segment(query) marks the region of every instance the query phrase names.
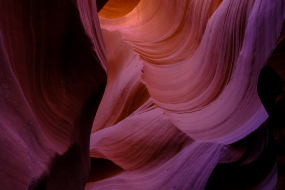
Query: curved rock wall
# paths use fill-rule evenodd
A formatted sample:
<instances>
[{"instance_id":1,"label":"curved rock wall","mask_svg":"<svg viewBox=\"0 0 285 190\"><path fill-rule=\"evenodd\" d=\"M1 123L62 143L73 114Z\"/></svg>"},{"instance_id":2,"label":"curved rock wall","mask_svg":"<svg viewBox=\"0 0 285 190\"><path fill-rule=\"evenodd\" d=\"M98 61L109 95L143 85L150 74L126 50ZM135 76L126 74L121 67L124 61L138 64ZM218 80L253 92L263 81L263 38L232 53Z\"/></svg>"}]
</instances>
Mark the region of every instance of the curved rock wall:
<instances>
[{"instance_id":1,"label":"curved rock wall","mask_svg":"<svg viewBox=\"0 0 285 190\"><path fill-rule=\"evenodd\" d=\"M1 87L0 122L1 133L0 180L0 189L6 190L35 189L76 189L84 189L90 169L89 140L93 120L104 91L107 80L104 61L105 53L98 18L92 17L94 21L82 24L81 19L86 15L81 15L76 3L68 0L59 1L13 0L11 1L0 1L0 30L2 34L1 45L1 76L0 83ZM91 41L83 30L91 25L95 36L99 36ZM93 8L97 9L95 4ZM93 14L97 15L97 11Z\"/></svg>"},{"instance_id":2,"label":"curved rock wall","mask_svg":"<svg viewBox=\"0 0 285 190\"><path fill-rule=\"evenodd\" d=\"M258 97L257 88L260 72L275 48L283 25L285 13L285 5L283 1L213 0L157 1L141 0L135 8L126 15L114 17L111 3L98 14L105 43L109 70L107 87L93 124L90 145L90 157L110 160L122 169L116 176L110 176L103 180L88 183L86 189L214 189L274 189L277 182L277 170L270 121L265 122L269 115ZM133 97L137 97L136 101L130 101ZM228 179L225 183L222 178Z\"/></svg>"},{"instance_id":3,"label":"curved rock wall","mask_svg":"<svg viewBox=\"0 0 285 190\"><path fill-rule=\"evenodd\" d=\"M107 1L81 0L25 0L0 1L0 190L26 189L73 190L129 190L247 189L271 190L284 188L284 152L284 95L284 34L285 0L111 0Z\"/></svg>"}]
</instances>

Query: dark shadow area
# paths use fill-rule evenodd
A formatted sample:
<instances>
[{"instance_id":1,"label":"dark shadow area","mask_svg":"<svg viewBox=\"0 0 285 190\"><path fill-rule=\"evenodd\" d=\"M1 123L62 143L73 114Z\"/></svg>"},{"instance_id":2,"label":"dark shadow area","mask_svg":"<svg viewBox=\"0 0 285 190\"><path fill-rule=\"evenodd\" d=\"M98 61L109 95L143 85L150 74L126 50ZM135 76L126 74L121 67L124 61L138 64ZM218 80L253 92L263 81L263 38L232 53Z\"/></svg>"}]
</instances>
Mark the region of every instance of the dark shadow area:
<instances>
[{"instance_id":1,"label":"dark shadow area","mask_svg":"<svg viewBox=\"0 0 285 190\"><path fill-rule=\"evenodd\" d=\"M99 12L105 5L108 1L109 0L96 0L97 8L97 12Z\"/></svg>"},{"instance_id":2,"label":"dark shadow area","mask_svg":"<svg viewBox=\"0 0 285 190\"><path fill-rule=\"evenodd\" d=\"M264 149L263 153L259 157L257 160L249 164L244 165L240 166L238 162L226 164L218 164L211 175L206 186L205 190L232 190L255 189L259 189L256 187L265 180L268 175L270 175L271 171L275 164L276 160L273 140L271 137L268 147Z\"/></svg>"},{"instance_id":3,"label":"dark shadow area","mask_svg":"<svg viewBox=\"0 0 285 190\"><path fill-rule=\"evenodd\" d=\"M258 93L260 98L270 117L269 117L268 121L270 125L273 135L275 146L277 162L278 180L276 189L281 190L285 189L285 90L284 92L285 66L285 22L284 22L282 30L276 46L274 50L270 56L265 67L261 71L258 84Z\"/></svg>"},{"instance_id":4,"label":"dark shadow area","mask_svg":"<svg viewBox=\"0 0 285 190\"><path fill-rule=\"evenodd\" d=\"M262 68L261 71L258 82L257 90L261 101L269 115L271 115L271 111L279 94L282 92L283 86L282 80L274 70L270 66L266 66Z\"/></svg>"},{"instance_id":5,"label":"dark shadow area","mask_svg":"<svg viewBox=\"0 0 285 190\"><path fill-rule=\"evenodd\" d=\"M91 162L91 171L88 178L87 182L94 182L98 181L115 176L123 172L123 169L109 160L105 159L97 158L92 158L92 157L90 158Z\"/></svg>"}]
</instances>

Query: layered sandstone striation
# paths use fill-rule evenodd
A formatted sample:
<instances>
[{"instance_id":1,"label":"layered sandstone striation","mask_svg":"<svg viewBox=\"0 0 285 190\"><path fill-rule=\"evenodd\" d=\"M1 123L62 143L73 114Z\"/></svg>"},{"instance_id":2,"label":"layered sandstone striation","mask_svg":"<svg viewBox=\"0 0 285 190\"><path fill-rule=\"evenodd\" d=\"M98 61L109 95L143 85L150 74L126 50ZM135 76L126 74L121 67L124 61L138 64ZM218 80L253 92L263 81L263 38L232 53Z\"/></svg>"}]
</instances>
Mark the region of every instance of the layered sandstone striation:
<instances>
[{"instance_id":1,"label":"layered sandstone striation","mask_svg":"<svg viewBox=\"0 0 285 190\"><path fill-rule=\"evenodd\" d=\"M277 168L274 150L274 143L271 132L272 126L270 121L266 121L268 113L260 100L257 89L260 72L277 46L284 19L285 7L284 1L245 1L217 0L159 1L141 0L133 10L125 15L115 16L110 1L108 6L98 13L105 44L108 63L108 81L105 93L94 121L90 144L90 157L111 160L113 164L121 168L115 176L110 176L105 179L88 183L86 189L230 189L274 189L277 182ZM137 101L133 101L133 97L137 97Z\"/></svg>"},{"instance_id":2,"label":"layered sandstone striation","mask_svg":"<svg viewBox=\"0 0 285 190\"><path fill-rule=\"evenodd\" d=\"M177 190L224 189L282 189L284 185L284 132L284 79L284 32L285 4L284 0L113 0L106 1L80 0L7 1L0 0L0 137L0 180L0 189L6 190L25 189L36 189L139 190L173 189Z\"/></svg>"},{"instance_id":3,"label":"layered sandstone striation","mask_svg":"<svg viewBox=\"0 0 285 190\"><path fill-rule=\"evenodd\" d=\"M1 57L0 83L1 101L0 127L1 133L0 149L1 153L0 160L0 189L6 190L35 189L72 189L76 190L84 188L90 170L89 141L92 123L106 85L105 50L101 34L98 17L92 17L93 21L86 23L81 22L81 18L86 18L80 12L82 11L81 4L67 0L59 1L13 0L11 1L1 1L0 5ZM85 29L92 25L94 40L90 41ZM97 8L95 3L93 9ZM97 15L97 11L93 14Z\"/></svg>"}]
</instances>

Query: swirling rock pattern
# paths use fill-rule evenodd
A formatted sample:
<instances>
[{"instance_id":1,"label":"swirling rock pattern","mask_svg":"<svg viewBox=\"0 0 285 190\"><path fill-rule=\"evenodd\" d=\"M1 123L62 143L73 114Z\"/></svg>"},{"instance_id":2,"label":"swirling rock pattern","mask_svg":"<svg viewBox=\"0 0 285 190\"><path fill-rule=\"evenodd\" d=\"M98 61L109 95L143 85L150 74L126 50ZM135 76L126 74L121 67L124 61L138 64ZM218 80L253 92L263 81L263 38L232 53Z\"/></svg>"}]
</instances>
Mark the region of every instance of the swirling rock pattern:
<instances>
[{"instance_id":1,"label":"swirling rock pattern","mask_svg":"<svg viewBox=\"0 0 285 190\"><path fill-rule=\"evenodd\" d=\"M0 150L2 154L0 158L0 190L35 189L137 190L240 189L284 189L284 139L282 135L284 127L284 39L285 0L111 0L107 1L79 0L27 0L0 1L0 131Z\"/></svg>"},{"instance_id":2,"label":"swirling rock pattern","mask_svg":"<svg viewBox=\"0 0 285 190\"><path fill-rule=\"evenodd\" d=\"M159 1L141 0L129 13L123 14L128 7L115 6L116 1L109 1L99 14L99 18L105 42L108 66L108 81L106 90L93 124L90 145L90 157L108 159L121 168L120 172L103 180L88 183L86 189L230 189L274 189L277 182L277 171L270 125L267 112L260 101L257 91L257 85L260 73L277 44L284 20L284 1L251 1L215 0ZM122 15L117 14L118 9L122 10ZM137 101L132 100L137 96ZM166 151L168 156L163 156Z\"/></svg>"}]
</instances>

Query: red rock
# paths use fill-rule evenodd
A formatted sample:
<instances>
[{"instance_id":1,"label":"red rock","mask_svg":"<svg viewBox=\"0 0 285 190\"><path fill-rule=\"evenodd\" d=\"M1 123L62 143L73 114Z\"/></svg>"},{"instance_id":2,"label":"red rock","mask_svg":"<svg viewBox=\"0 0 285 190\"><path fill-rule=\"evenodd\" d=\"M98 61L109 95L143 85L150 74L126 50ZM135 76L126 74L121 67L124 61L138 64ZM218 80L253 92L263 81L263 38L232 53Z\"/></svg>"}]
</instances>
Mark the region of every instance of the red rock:
<instances>
[{"instance_id":1,"label":"red rock","mask_svg":"<svg viewBox=\"0 0 285 190\"><path fill-rule=\"evenodd\" d=\"M0 150L2 154L0 158L0 189L57 189L118 190L195 189L275 189L277 181L277 165L282 165L282 155L278 154L277 164L274 152L273 139L281 147L283 139L275 137L283 130L275 124L281 121L282 103L283 56L285 0L155 0L112 0L108 1L72 0L55 1L11 0L0 3L0 28L2 35L0 46ZM284 178L279 170L279 182Z\"/></svg>"},{"instance_id":2,"label":"red rock","mask_svg":"<svg viewBox=\"0 0 285 190\"><path fill-rule=\"evenodd\" d=\"M103 67L104 63L100 59L105 52L101 41L95 39L90 43L80 19L80 15L75 3L71 1L38 1L32 0L26 1L15 0L2 2L0 8L0 27L3 38L4 45L1 49L4 56L6 49L7 55L1 63L2 80L1 84L7 87L1 87L1 91L6 88L1 107L1 122L1 135L3 135L2 147L1 166L5 166L5 170L1 170L1 180L0 189L36 189L40 188L53 189L84 189L90 168L89 147L89 141L92 123L106 85L106 72ZM100 26L94 17L94 31L100 35ZM95 49L101 46L101 50ZM96 52L92 51L94 47Z\"/></svg>"}]
</instances>

